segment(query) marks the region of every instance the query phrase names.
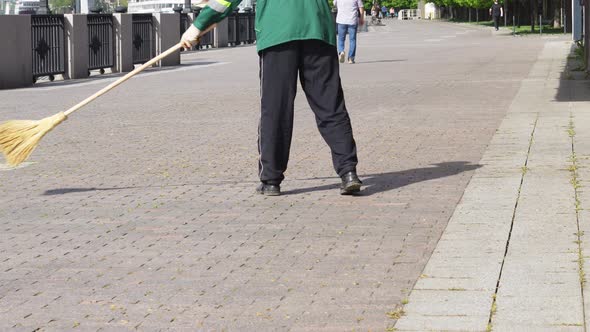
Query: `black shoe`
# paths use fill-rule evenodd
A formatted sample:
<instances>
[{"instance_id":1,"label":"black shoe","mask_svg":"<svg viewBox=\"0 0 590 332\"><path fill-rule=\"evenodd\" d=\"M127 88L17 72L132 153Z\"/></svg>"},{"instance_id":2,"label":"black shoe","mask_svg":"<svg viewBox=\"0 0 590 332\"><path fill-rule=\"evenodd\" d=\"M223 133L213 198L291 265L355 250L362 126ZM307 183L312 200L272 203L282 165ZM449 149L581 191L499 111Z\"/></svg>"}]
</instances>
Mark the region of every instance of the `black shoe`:
<instances>
[{"instance_id":1,"label":"black shoe","mask_svg":"<svg viewBox=\"0 0 590 332\"><path fill-rule=\"evenodd\" d=\"M268 184L262 183L256 188L256 192L263 195L268 196L279 196L280 194L280 185Z\"/></svg>"},{"instance_id":2,"label":"black shoe","mask_svg":"<svg viewBox=\"0 0 590 332\"><path fill-rule=\"evenodd\" d=\"M358 177L355 171L352 171L345 174L341 177L342 181L342 183L340 189L340 194L343 195L352 195L352 194L360 192L361 187L362 183Z\"/></svg>"}]
</instances>

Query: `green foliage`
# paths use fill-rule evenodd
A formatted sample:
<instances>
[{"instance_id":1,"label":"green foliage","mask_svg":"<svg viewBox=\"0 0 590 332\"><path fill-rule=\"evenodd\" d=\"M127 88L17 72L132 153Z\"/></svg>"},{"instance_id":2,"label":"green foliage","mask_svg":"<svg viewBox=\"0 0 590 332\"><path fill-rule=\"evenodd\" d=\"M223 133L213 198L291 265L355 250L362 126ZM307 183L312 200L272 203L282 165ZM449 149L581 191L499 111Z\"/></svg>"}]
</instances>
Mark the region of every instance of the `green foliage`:
<instances>
[{"instance_id":1,"label":"green foliage","mask_svg":"<svg viewBox=\"0 0 590 332\"><path fill-rule=\"evenodd\" d=\"M52 11L58 10L60 8L73 7L74 3L74 0L49 0L49 6Z\"/></svg>"},{"instance_id":2,"label":"green foliage","mask_svg":"<svg viewBox=\"0 0 590 332\"><path fill-rule=\"evenodd\" d=\"M374 0L363 0L365 10L369 11L374 3L378 4L380 8L384 5L389 8L393 6L396 10L401 9L408 9L417 8L417 0L380 0L382 1L377 0L373 1Z\"/></svg>"},{"instance_id":3,"label":"green foliage","mask_svg":"<svg viewBox=\"0 0 590 332\"><path fill-rule=\"evenodd\" d=\"M470 8L485 9L490 8L493 3L493 0L424 0L427 2L434 2L437 6L454 7L465 7ZM396 10L401 9L417 8L417 0L363 0L365 9L369 11L373 4L373 3L377 3L380 7L384 5L389 8L393 6ZM502 4L503 0L498 2Z\"/></svg>"}]
</instances>

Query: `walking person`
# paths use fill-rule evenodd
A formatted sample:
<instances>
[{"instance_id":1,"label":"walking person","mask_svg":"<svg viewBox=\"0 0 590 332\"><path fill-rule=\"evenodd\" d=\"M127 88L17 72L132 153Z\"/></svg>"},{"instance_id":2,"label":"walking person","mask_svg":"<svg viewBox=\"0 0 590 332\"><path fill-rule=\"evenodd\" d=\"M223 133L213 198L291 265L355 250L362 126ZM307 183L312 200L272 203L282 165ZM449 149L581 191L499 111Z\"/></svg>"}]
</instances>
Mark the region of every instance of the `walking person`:
<instances>
[{"instance_id":1,"label":"walking person","mask_svg":"<svg viewBox=\"0 0 590 332\"><path fill-rule=\"evenodd\" d=\"M349 64L355 63L356 47L356 36L358 31L358 27L363 25L365 13L362 0L334 0L334 5L338 10L336 19L338 36L338 45L337 45L339 60L342 64L345 60L345 47L346 35L349 34L349 50L347 59Z\"/></svg>"},{"instance_id":2,"label":"walking person","mask_svg":"<svg viewBox=\"0 0 590 332\"><path fill-rule=\"evenodd\" d=\"M492 17L494 23L494 27L497 32L499 29L499 25L500 17L503 17L503 10L502 6L498 3L498 0L494 0L494 2L489 10L489 12Z\"/></svg>"},{"instance_id":3,"label":"walking person","mask_svg":"<svg viewBox=\"0 0 590 332\"><path fill-rule=\"evenodd\" d=\"M362 184L356 173L357 155L350 118L346 108L340 80L336 43L336 35L330 9L326 0L295 0L291 1L271 0L259 0L256 13L257 49L259 55L260 75L261 113L258 137L259 163L258 162L260 185L255 189L258 193L269 196L280 196L280 186L287 168L293 128L294 106L298 76L309 104L314 113L319 131L331 150L333 166L341 180L340 193L344 195L358 193ZM198 38L207 28L231 14L242 0L209 0L208 4L181 38L184 47L189 48L196 43Z\"/></svg>"}]
</instances>

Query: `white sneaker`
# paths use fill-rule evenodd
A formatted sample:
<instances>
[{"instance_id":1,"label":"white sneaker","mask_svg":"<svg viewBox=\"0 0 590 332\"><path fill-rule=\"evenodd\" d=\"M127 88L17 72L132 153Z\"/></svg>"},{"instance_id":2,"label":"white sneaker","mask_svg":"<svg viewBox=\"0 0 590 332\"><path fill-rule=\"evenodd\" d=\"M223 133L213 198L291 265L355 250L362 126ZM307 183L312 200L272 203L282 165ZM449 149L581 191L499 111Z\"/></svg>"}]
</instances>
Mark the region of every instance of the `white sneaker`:
<instances>
[{"instance_id":1,"label":"white sneaker","mask_svg":"<svg viewBox=\"0 0 590 332\"><path fill-rule=\"evenodd\" d=\"M339 53L339 61L340 63L344 63L345 59L345 54L346 53L343 52Z\"/></svg>"}]
</instances>

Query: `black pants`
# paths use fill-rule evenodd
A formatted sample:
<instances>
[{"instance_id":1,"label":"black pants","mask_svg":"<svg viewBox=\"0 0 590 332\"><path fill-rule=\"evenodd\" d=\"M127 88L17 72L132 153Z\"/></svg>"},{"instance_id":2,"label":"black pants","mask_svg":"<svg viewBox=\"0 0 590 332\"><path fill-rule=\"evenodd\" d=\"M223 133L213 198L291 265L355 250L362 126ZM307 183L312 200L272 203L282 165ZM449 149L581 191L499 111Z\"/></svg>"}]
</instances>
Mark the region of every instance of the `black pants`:
<instances>
[{"instance_id":1,"label":"black pants","mask_svg":"<svg viewBox=\"0 0 590 332\"><path fill-rule=\"evenodd\" d=\"M493 20L495 29L498 30L499 22L500 20L500 16L498 15L493 15Z\"/></svg>"},{"instance_id":2,"label":"black pants","mask_svg":"<svg viewBox=\"0 0 590 332\"><path fill-rule=\"evenodd\" d=\"M356 169L357 161L356 147L349 116L346 109L339 74L339 67L336 47L319 40L302 40L285 43L260 51L261 116L259 128L258 147L260 155L259 164L259 175L262 182L278 185L284 178L284 173L287 168L293 128L294 104L297 88L297 79L298 75L309 104L314 113L319 131L331 150L333 165L339 176Z\"/></svg>"}]
</instances>

